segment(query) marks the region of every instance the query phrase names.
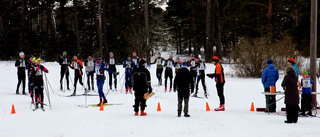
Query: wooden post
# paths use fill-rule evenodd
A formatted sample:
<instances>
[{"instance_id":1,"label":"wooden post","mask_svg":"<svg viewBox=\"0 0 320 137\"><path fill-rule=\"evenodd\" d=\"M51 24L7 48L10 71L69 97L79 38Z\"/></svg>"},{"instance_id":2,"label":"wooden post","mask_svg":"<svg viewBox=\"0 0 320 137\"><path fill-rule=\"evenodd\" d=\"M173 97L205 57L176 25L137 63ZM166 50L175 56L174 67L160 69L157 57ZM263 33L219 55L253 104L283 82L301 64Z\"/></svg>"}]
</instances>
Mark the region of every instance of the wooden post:
<instances>
[{"instance_id":1,"label":"wooden post","mask_svg":"<svg viewBox=\"0 0 320 137\"><path fill-rule=\"evenodd\" d=\"M311 79L316 83L317 79L316 77L317 73L317 8L317 0L311 0L311 19L310 41L310 69ZM312 100L313 106L315 106L316 108L317 103L316 99L316 95L313 95ZM317 87L316 86L317 84L313 84L312 88L312 92L316 92Z\"/></svg>"}]
</instances>

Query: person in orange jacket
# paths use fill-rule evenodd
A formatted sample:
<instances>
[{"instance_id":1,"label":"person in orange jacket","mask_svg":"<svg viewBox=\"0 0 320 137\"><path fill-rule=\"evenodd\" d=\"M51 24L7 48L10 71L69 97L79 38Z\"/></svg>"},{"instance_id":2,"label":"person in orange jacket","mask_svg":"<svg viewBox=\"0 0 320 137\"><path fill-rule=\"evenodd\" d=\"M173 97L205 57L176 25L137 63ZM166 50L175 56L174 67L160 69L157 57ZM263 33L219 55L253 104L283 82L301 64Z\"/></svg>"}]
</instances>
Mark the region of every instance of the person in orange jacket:
<instances>
[{"instance_id":1,"label":"person in orange jacket","mask_svg":"<svg viewBox=\"0 0 320 137\"><path fill-rule=\"evenodd\" d=\"M83 86L84 86L82 80L82 76L83 72L82 71L83 65L82 61L77 58L77 55L74 55L72 64L71 64L70 68L74 69L75 70L74 75L75 73L74 82L74 91L72 95L72 96L76 95L76 88L77 82L79 79L79 83Z\"/></svg>"},{"instance_id":2,"label":"person in orange jacket","mask_svg":"<svg viewBox=\"0 0 320 137\"><path fill-rule=\"evenodd\" d=\"M224 111L225 109L225 102L224 93L223 93L225 81L224 74L224 70L222 66L221 66L219 62L219 58L216 56L215 55L212 59L212 63L216 66L215 73L213 73L207 74L208 77L213 78L215 77L216 85L217 90L220 101L220 106L217 108L213 110L217 111Z\"/></svg>"}]
</instances>

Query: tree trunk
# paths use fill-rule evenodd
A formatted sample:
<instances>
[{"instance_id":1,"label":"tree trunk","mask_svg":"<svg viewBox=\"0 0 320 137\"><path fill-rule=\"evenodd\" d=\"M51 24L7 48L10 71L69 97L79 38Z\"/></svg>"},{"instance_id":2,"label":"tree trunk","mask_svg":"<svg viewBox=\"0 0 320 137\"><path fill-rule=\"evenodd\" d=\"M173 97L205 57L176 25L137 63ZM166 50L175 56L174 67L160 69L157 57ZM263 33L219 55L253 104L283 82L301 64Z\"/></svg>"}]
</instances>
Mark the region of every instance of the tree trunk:
<instances>
[{"instance_id":1,"label":"tree trunk","mask_svg":"<svg viewBox=\"0 0 320 137\"><path fill-rule=\"evenodd\" d=\"M146 39L146 50L147 48L146 53L147 55L146 56L149 63L150 61L150 53L151 49L150 42L149 25L149 18L148 14L149 10L148 8L149 4L149 0L144 0L144 6L145 12L144 10L145 19L145 23Z\"/></svg>"},{"instance_id":2,"label":"tree trunk","mask_svg":"<svg viewBox=\"0 0 320 137\"><path fill-rule=\"evenodd\" d=\"M78 56L82 55L81 54L80 47L80 38L79 33L78 22L77 13L78 15L77 6L77 0L73 0L74 6L74 13L75 11L74 15L75 23L76 36L77 50Z\"/></svg>"},{"instance_id":3,"label":"tree trunk","mask_svg":"<svg viewBox=\"0 0 320 137\"><path fill-rule=\"evenodd\" d=\"M179 46L180 54L182 54L182 46L181 33L181 25L179 22L178 27L178 33L179 37L178 35Z\"/></svg>"},{"instance_id":4,"label":"tree trunk","mask_svg":"<svg viewBox=\"0 0 320 137\"><path fill-rule=\"evenodd\" d=\"M100 45L101 42L99 36L99 25L97 15L96 4L96 0L92 0L91 2L92 6L91 4L94 14L94 20L96 28L95 32L96 30L96 39L98 44Z\"/></svg>"},{"instance_id":5,"label":"tree trunk","mask_svg":"<svg viewBox=\"0 0 320 137\"><path fill-rule=\"evenodd\" d=\"M205 60L207 63L211 62L212 55L213 51L213 44L210 42L212 42L211 38L212 40L211 33L212 32L211 29L212 29L211 26L212 19L211 16L211 2L212 2L211 0L207 0L207 4L206 17L206 39L205 56Z\"/></svg>"},{"instance_id":6,"label":"tree trunk","mask_svg":"<svg viewBox=\"0 0 320 137\"><path fill-rule=\"evenodd\" d=\"M99 32L98 30L99 34L98 35L99 39L100 51L99 55L101 56L99 57L103 57L103 49L102 34L102 24L101 9L101 0L99 0L98 9L99 24Z\"/></svg>"},{"instance_id":7,"label":"tree trunk","mask_svg":"<svg viewBox=\"0 0 320 137\"><path fill-rule=\"evenodd\" d=\"M65 15L65 7L64 7L66 3L66 0L61 0L60 2L61 18L61 35L62 39L61 43L63 48L64 48L65 51L66 49L65 50L66 47L66 43L67 39L66 30Z\"/></svg>"},{"instance_id":8,"label":"tree trunk","mask_svg":"<svg viewBox=\"0 0 320 137\"><path fill-rule=\"evenodd\" d=\"M103 0L102 5L103 3L103 18L102 16L103 20L103 28L102 26L103 30L103 42L104 46L106 49L106 53L108 53L109 47L108 49L107 38L107 13L106 4L106 0Z\"/></svg>"},{"instance_id":9,"label":"tree trunk","mask_svg":"<svg viewBox=\"0 0 320 137\"><path fill-rule=\"evenodd\" d=\"M215 11L216 14L215 17L215 33L216 49L216 55L220 58L222 57L221 50L221 39L219 19L219 1L217 0L214 1L216 2L215 4L216 8L215 6L216 13Z\"/></svg>"},{"instance_id":10,"label":"tree trunk","mask_svg":"<svg viewBox=\"0 0 320 137\"><path fill-rule=\"evenodd\" d=\"M198 47L197 43L196 30L196 10L195 6L192 8L192 32L193 36L192 40L193 39L192 43L194 50L194 52L193 50L195 56L198 55ZM193 1L193 5L196 5L195 4L194 0Z\"/></svg>"}]
</instances>

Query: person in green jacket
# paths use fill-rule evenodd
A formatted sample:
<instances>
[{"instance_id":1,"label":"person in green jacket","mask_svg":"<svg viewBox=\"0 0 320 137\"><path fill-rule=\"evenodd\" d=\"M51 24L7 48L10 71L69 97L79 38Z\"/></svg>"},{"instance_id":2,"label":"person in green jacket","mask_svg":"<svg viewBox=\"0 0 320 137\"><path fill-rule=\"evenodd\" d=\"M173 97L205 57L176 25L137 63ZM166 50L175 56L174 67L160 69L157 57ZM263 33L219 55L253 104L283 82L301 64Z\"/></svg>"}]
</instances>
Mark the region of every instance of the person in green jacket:
<instances>
[{"instance_id":1,"label":"person in green jacket","mask_svg":"<svg viewBox=\"0 0 320 137\"><path fill-rule=\"evenodd\" d=\"M156 75L158 79L158 85L161 86L162 84L162 77L163 67L163 63L165 60L165 59L161 57L161 53L159 53L158 52L157 57L152 64L157 64L156 73Z\"/></svg>"}]
</instances>

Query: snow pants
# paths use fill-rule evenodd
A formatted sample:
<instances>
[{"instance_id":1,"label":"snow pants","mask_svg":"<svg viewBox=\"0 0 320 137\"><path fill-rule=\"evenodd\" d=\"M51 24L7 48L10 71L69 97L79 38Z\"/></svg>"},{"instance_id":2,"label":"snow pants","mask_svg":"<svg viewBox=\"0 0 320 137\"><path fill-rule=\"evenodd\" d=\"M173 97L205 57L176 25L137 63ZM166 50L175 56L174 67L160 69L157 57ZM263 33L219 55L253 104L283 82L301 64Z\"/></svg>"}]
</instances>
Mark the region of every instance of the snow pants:
<instances>
[{"instance_id":1,"label":"snow pants","mask_svg":"<svg viewBox=\"0 0 320 137\"><path fill-rule=\"evenodd\" d=\"M77 82L79 79L79 82L83 87L82 76L81 74L75 74L74 81L74 91L76 91L77 86Z\"/></svg>"},{"instance_id":2,"label":"snow pants","mask_svg":"<svg viewBox=\"0 0 320 137\"><path fill-rule=\"evenodd\" d=\"M92 89L91 87L91 89L94 90L94 74L87 74L87 78L88 90L90 90L90 80L91 80Z\"/></svg>"},{"instance_id":3,"label":"snow pants","mask_svg":"<svg viewBox=\"0 0 320 137\"><path fill-rule=\"evenodd\" d=\"M105 96L103 92L103 87L105 82L105 78L100 78L102 79L97 79L97 84L99 96L100 102L103 102L101 101L106 100Z\"/></svg>"},{"instance_id":4,"label":"snow pants","mask_svg":"<svg viewBox=\"0 0 320 137\"><path fill-rule=\"evenodd\" d=\"M131 73L126 73L125 76L125 87L127 90L128 86L131 90L132 86L131 77Z\"/></svg>"},{"instance_id":5,"label":"snow pants","mask_svg":"<svg viewBox=\"0 0 320 137\"><path fill-rule=\"evenodd\" d=\"M183 112L186 114L188 114L189 100L189 96L187 97L180 96L182 97L178 97L178 114L181 114L182 108L182 103L184 100L184 108Z\"/></svg>"},{"instance_id":6,"label":"snow pants","mask_svg":"<svg viewBox=\"0 0 320 137\"><path fill-rule=\"evenodd\" d=\"M299 108L298 104L296 105L288 105L286 104L287 121L290 122L294 122L295 124L298 120L298 114Z\"/></svg>"},{"instance_id":7,"label":"snow pants","mask_svg":"<svg viewBox=\"0 0 320 137\"><path fill-rule=\"evenodd\" d=\"M224 89L224 83L217 83L216 85L218 96L219 96L220 104L225 104Z\"/></svg>"},{"instance_id":8,"label":"snow pants","mask_svg":"<svg viewBox=\"0 0 320 137\"><path fill-rule=\"evenodd\" d=\"M199 93L198 92L198 85L200 81L201 80L204 91L204 94L207 95L206 88L205 80L205 76L206 75L202 74L198 76L197 76L196 80L197 78L196 83L196 89L195 94Z\"/></svg>"},{"instance_id":9,"label":"snow pants","mask_svg":"<svg viewBox=\"0 0 320 137\"><path fill-rule=\"evenodd\" d=\"M140 105L140 110L143 111L144 111L146 106L148 105L146 105L146 101L143 97L143 93L142 95L135 95L135 103L133 107L134 107L134 111L137 112L139 111L139 107Z\"/></svg>"},{"instance_id":10,"label":"snow pants","mask_svg":"<svg viewBox=\"0 0 320 137\"><path fill-rule=\"evenodd\" d=\"M166 68L165 73L165 87L167 87L167 82L168 76L170 79L170 88L172 88L172 82L173 74L172 69L168 68Z\"/></svg>"},{"instance_id":11,"label":"snow pants","mask_svg":"<svg viewBox=\"0 0 320 137\"><path fill-rule=\"evenodd\" d=\"M158 84L161 85L162 85L162 76L163 68L157 68L156 71L156 75L158 79Z\"/></svg>"},{"instance_id":12,"label":"snow pants","mask_svg":"<svg viewBox=\"0 0 320 137\"><path fill-rule=\"evenodd\" d=\"M117 82L116 78L117 78L116 74L115 74L109 73L109 86L111 90L112 88L112 84L114 80L114 86L116 90L117 87ZM116 73L116 71L115 70L111 70L114 71ZM112 78L113 76L113 80Z\"/></svg>"},{"instance_id":13,"label":"snow pants","mask_svg":"<svg viewBox=\"0 0 320 137\"><path fill-rule=\"evenodd\" d=\"M306 93L308 94L302 94L301 103L301 112L305 113L303 112L308 111L310 112L312 107L311 104L312 97L311 93Z\"/></svg>"},{"instance_id":14,"label":"snow pants","mask_svg":"<svg viewBox=\"0 0 320 137\"><path fill-rule=\"evenodd\" d=\"M25 94L25 90L26 76L25 72L18 72L18 82L16 92L16 94L19 94L19 89L21 82L22 84L23 88L22 86L23 92L21 93Z\"/></svg>"},{"instance_id":15,"label":"snow pants","mask_svg":"<svg viewBox=\"0 0 320 137\"><path fill-rule=\"evenodd\" d=\"M62 88L63 83L62 82L62 81L64 77L65 76L67 83L67 88L69 88L69 72L68 68L64 67L61 67L60 76L60 87Z\"/></svg>"},{"instance_id":16,"label":"snow pants","mask_svg":"<svg viewBox=\"0 0 320 137\"><path fill-rule=\"evenodd\" d=\"M44 99L43 86L43 79L38 79L40 80L35 80L35 84L34 82L35 86L34 88L35 96L36 104L37 106L40 102L41 106L43 106Z\"/></svg>"}]
</instances>

